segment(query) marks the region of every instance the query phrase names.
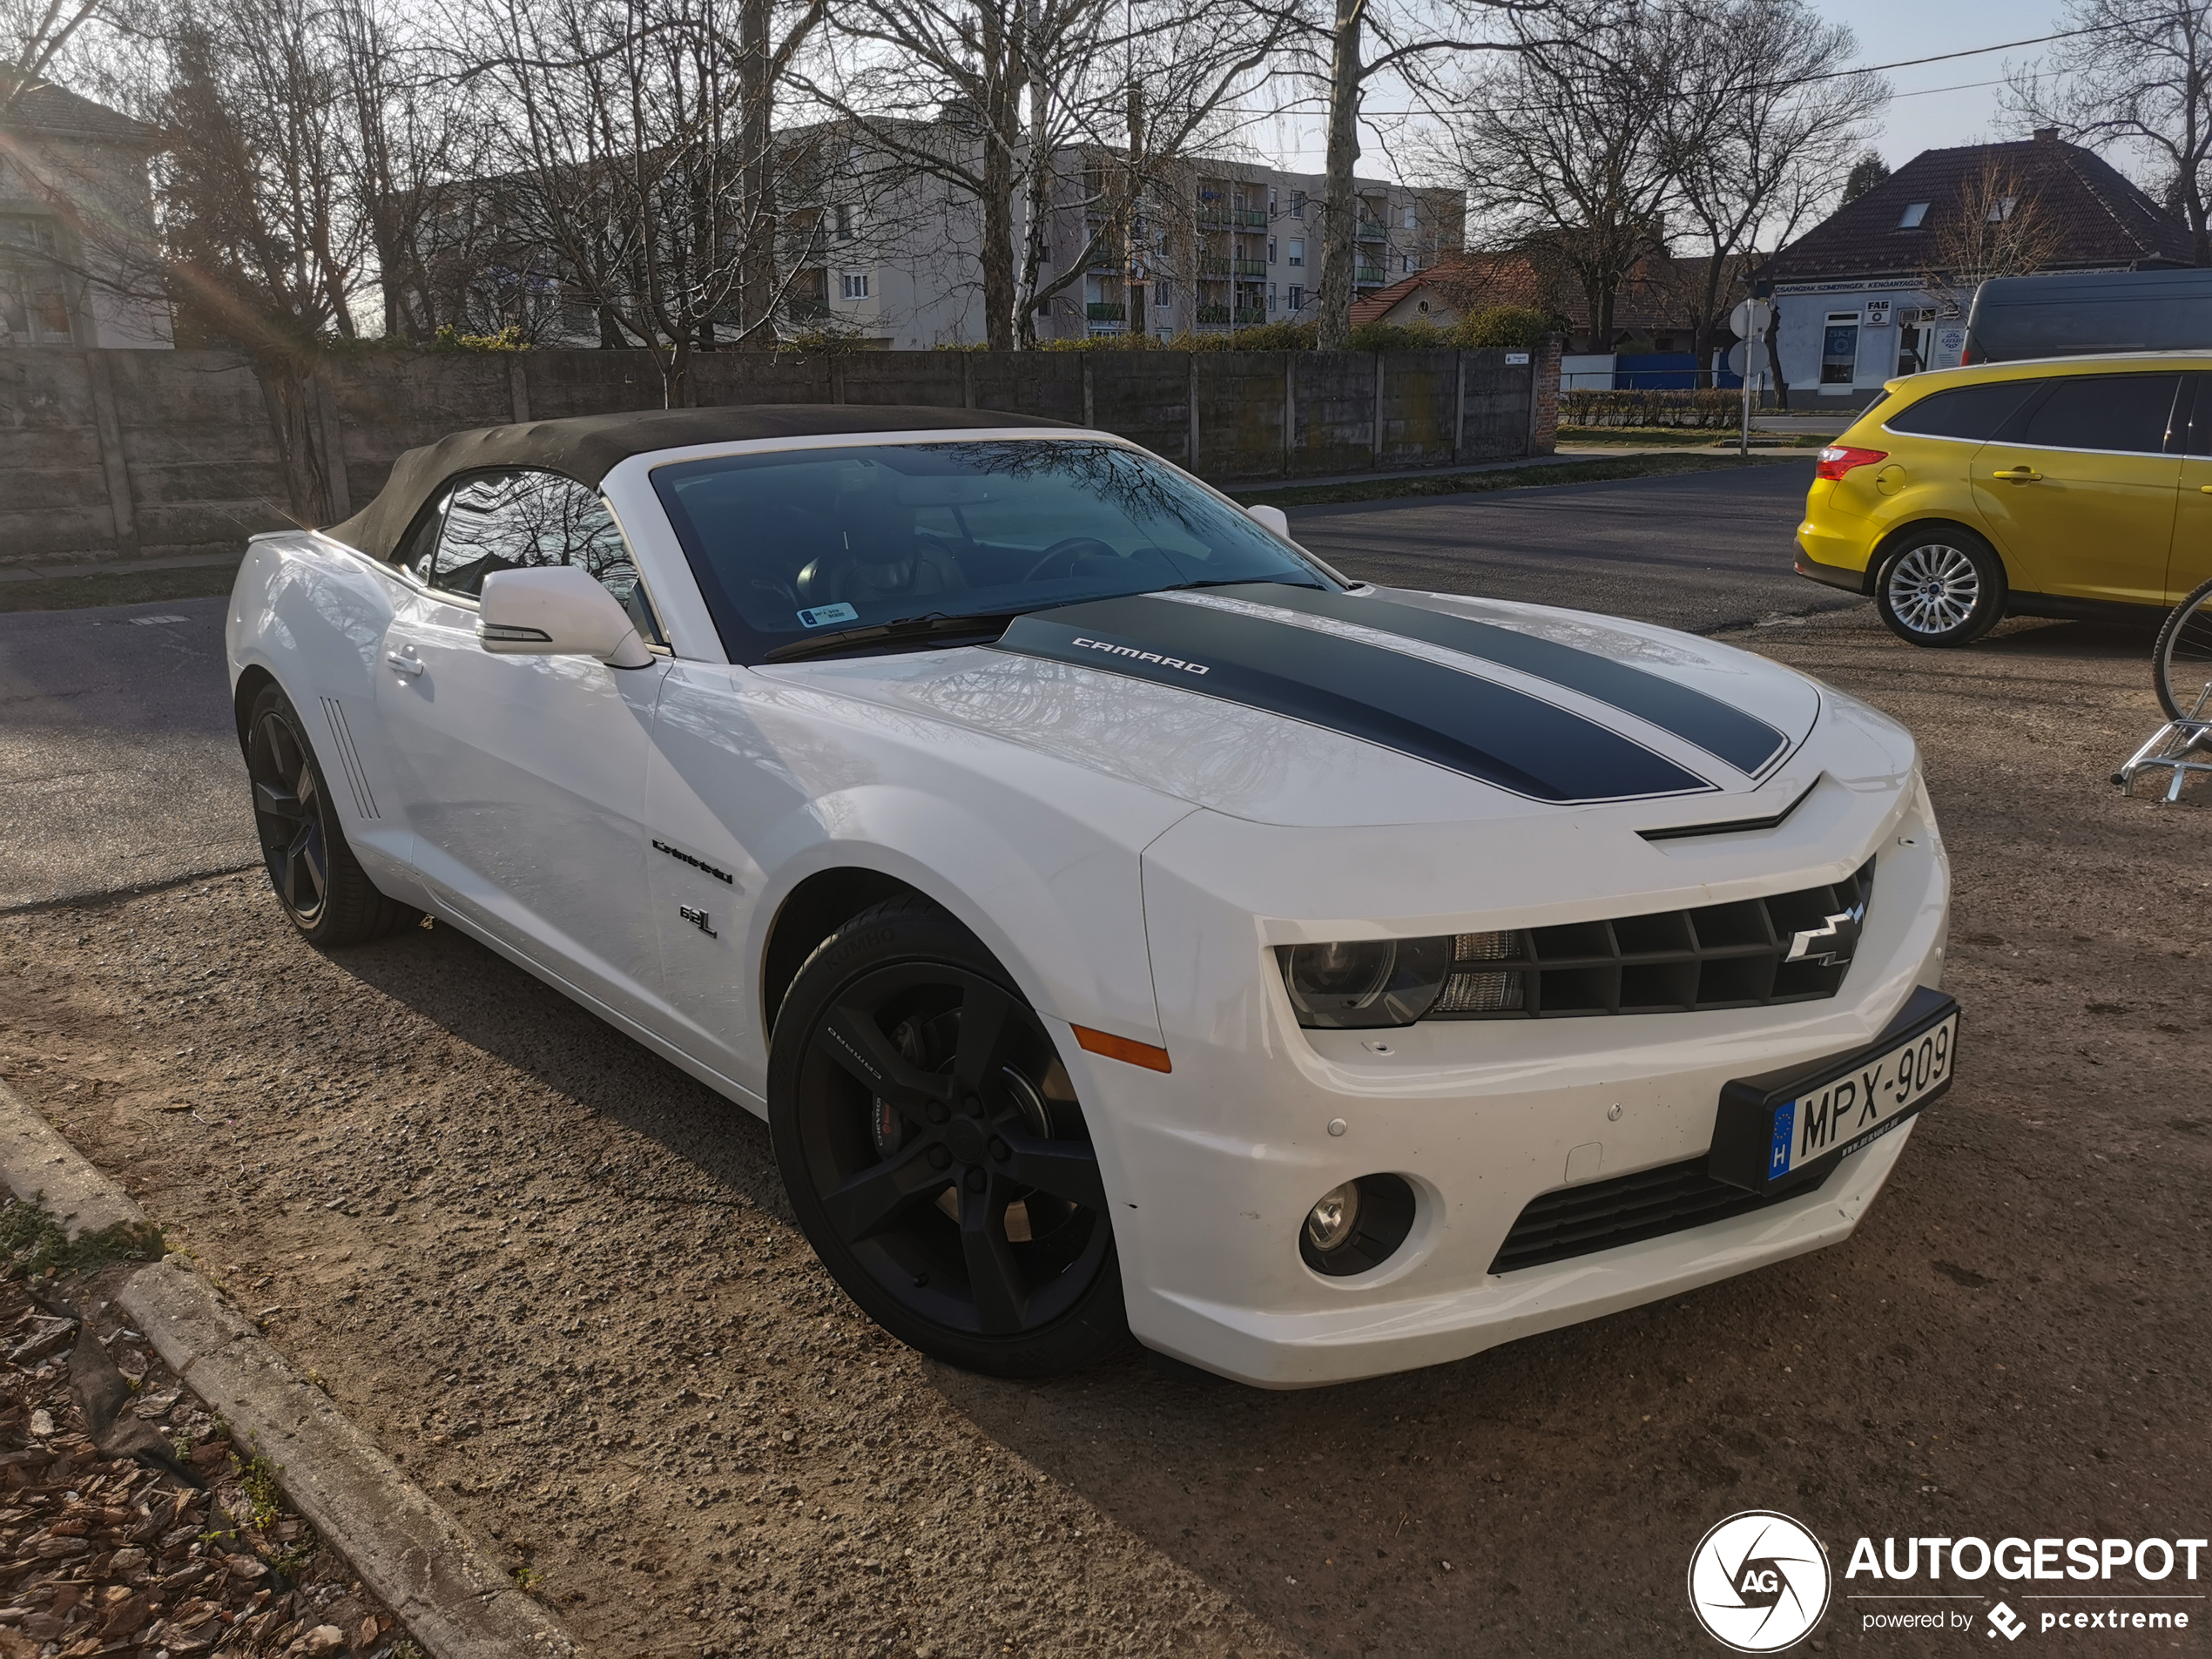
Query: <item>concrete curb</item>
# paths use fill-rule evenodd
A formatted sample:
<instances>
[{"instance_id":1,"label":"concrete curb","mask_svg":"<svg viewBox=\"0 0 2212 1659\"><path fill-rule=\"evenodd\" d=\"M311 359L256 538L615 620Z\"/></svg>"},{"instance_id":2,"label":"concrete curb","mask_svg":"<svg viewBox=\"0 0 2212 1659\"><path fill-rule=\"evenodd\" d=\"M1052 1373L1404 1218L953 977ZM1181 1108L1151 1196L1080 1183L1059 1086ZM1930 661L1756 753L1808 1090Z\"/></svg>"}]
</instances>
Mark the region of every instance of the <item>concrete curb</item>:
<instances>
[{"instance_id":1,"label":"concrete curb","mask_svg":"<svg viewBox=\"0 0 2212 1659\"><path fill-rule=\"evenodd\" d=\"M285 1494L435 1659L509 1659L519 1655L573 1659L583 1651L546 1610L516 1587L467 1531L400 1471L179 1255L137 1270L114 1298L172 1367L204 1400L280 1467ZM71 1236L148 1219L134 1201L92 1166L7 1085L0 1082L0 1175L21 1198L40 1193Z\"/></svg>"}]
</instances>

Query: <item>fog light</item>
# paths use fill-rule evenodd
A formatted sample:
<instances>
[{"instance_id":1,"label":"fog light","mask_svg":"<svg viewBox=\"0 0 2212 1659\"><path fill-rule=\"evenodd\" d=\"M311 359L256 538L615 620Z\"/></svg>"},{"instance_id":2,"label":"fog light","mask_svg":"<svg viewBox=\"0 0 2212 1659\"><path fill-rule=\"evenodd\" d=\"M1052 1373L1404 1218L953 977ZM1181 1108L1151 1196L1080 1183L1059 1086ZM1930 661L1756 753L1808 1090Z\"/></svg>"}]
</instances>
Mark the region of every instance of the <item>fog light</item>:
<instances>
[{"instance_id":1,"label":"fog light","mask_svg":"<svg viewBox=\"0 0 2212 1659\"><path fill-rule=\"evenodd\" d=\"M1360 1194L1359 1182L1347 1182L1327 1193L1312 1207L1305 1222L1306 1236L1317 1250L1325 1252L1338 1250L1352 1238L1359 1221Z\"/></svg>"},{"instance_id":2,"label":"fog light","mask_svg":"<svg viewBox=\"0 0 2212 1659\"><path fill-rule=\"evenodd\" d=\"M1298 1231L1298 1250L1306 1265L1325 1277L1342 1278L1366 1272L1392 1257L1410 1235L1417 1208L1413 1190L1405 1178L1393 1174L1373 1174L1341 1184L1323 1196L1310 1211Z\"/></svg>"}]
</instances>

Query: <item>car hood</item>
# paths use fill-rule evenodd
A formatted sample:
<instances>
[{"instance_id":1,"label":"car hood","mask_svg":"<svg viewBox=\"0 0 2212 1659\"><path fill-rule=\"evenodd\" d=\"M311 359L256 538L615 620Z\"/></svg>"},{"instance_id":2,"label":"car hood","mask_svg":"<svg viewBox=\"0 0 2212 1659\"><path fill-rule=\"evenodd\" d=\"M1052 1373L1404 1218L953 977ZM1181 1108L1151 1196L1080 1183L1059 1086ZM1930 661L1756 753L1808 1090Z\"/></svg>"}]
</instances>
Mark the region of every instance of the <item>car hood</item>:
<instances>
[{"instance_id":1,"label":"car hood","mask_svg":"<svg viewBox=\"0 0 2212 1659\"><path fill-rule=\"evenodd\" d=\"M1367 586L1341 594L1257 583L1081 604L1021 617L995 645L769 666L763 674L969 728L1231 816L1285 826L1359 826L1579 813L1619 813L1652 828L1743 819L1775 799L1797 799L1823 772L1896 781L1912 765L1911 738L1882 717L1758 656L1666 630L1552 608ZM1840 717L1823 721L1824 694Z\"/></svg>"}]
</instances>

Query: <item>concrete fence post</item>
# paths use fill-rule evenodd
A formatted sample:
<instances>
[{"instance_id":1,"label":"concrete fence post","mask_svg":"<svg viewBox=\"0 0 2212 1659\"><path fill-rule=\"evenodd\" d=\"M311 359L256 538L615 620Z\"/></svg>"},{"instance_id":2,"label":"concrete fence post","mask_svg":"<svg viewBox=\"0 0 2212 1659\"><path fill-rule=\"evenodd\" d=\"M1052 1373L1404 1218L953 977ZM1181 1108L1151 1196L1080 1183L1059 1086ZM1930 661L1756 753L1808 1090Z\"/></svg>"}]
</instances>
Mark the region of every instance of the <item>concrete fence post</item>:
<instances>
[{"instance_id":1,"label":"concrete fence post","mask_svg":"<svg viewBox=\"0 0 2212 1659\"><path fill-rule=\"evenodd\" d=\"M1086 350L1082 355L1081 374L1083 423L1086 428L1096 427L1094 389L1094 374L1093 354Z\"/></svg>"},{"instance_id":2,"label":"concrete fence post","mask_svg":"<svg viewBox=\"0 0 2212 1659\"><path fill-rule=\"evenodd\" d=\"M962 387L962 408L973 409L975 406L974 365L974 354L963 349L961 353Z\"/></svg>"},{"instance_id":3,"label":"concrete fence post","mask_svg":"<svg viewBox=\"0 0 2212 1659\"><path fill-rule=\"evenodd\" d=\"M1379 351L1375 354L1375 365L1372 433L1372 454L1379 462L1383 450L1385 381L1385 354Z\"/></svg>"},{"instance_id":4,"label":"concrete fence post","mask_svg":"<svg viewBox=\"0 0 2212 1659\"><path fill-rule=\"evenodd\" d=\"M1288 476L1294 469L1297 437L1296 366L1298 354L1293 351L1286 351L1284 355L1284 398L1282 414L1282 448L1284 474Z\"/></svg>"},{"instance_id":5,"label":"concrete fence post","mask_svg":"<svg viewBox=\"0 0 2212 1659\"><path fill-rule=\"evenodd\" d=\"M826 353L827 371L831 389L831 402L842 405L846 401L841 354L833 351Z\"/></svg>"},{"instance_id":6,"label":"concrete fence post","mask_svg":"<svg viewBox=\"0 0 2212 1659\"><path fill-rule=\"evenodd\" d=\"M1465 350L1455 351L1456 390L1450 456L1455 465L1460 461L1463 448L1467 397L1467 354Z\"/></svg>"},{"instance_id":7,"label":"concrete fence post","mask_svg":"<svg viewBox=\"0 0 2212 1659\"><path fill-rule=\"evenodd\" d=\"M111 381L110 363L102 349L87 347L83 353L92 400L97 439L111 515L113 543L119 556L129 560L139 556L140 547L127 463L123 447L118 409Z\"/></svg>"},{"instance_id":8,"label":"concrete fence post","mask_svg":"<svg viewBox=\"0 0 2212 1659\"><path fill-rule=\"evenodd\" d=\"M1189 354L1187 388L1188 408L1187 465L1195 472L1199 463L1200 440L1199 435L1199 394L1200 354L1194 351Z\"/></svg>"},{"instance_id":9,"label":"concrete fence post","mask_svg":"<svg viewBox=\"0 0 2212 1659\"><path fill-rule=\"evenodd\" d=\"M351 517L353 510L343 453L342 432L325 367L318 366L310 376L314 389L316 420L322 452L327 491L334 523Z\"/></svg>"},{"instance_id":10,"label":"concrete fence post","mask_svg":"<svg viewBox=\"0 0 2212 1659\"><path fill-rule=\"evenodd\" d=\"M528 424L531 419L527 376L523 353L509 354L507 368L512 421L518 425Z\"/></svg>"}]
</instances>

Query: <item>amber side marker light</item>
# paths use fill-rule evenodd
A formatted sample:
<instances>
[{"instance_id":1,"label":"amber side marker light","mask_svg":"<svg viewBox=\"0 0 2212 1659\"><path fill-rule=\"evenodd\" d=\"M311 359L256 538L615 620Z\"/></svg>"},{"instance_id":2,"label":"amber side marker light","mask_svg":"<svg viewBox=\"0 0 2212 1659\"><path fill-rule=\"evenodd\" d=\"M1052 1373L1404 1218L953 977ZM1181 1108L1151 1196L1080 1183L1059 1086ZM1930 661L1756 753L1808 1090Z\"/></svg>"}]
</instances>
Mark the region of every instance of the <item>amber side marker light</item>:
<instances>
[{"instance_id":1,"label":"amber side marker light","mask_svg":"<svg viewBox=\"0 0 2212 1659\"><path fill-rule=\"evenodd\" d=\"M1886 459L1886 452L1847 446L1829 446L1819 451L1817 475L1820 479L1838 480L1854 468L1877 463Z\"/></svg>"},{"instance_id":2,"label":"amber side marker light","mask_svg":"<svg viewBox=\"0 0 2212 1659\"><path fill-rule=\"evenodd\" d=\"M1085 1050L1161 1073L1172 1071L1167 1049L1075 1024L1072 1028L1080 1047Z\"/></svg>"}]
</instances>

